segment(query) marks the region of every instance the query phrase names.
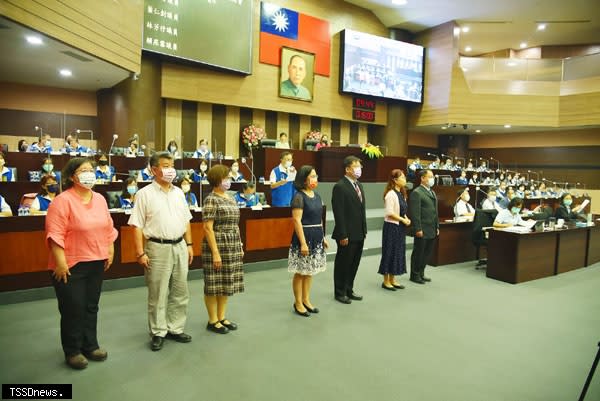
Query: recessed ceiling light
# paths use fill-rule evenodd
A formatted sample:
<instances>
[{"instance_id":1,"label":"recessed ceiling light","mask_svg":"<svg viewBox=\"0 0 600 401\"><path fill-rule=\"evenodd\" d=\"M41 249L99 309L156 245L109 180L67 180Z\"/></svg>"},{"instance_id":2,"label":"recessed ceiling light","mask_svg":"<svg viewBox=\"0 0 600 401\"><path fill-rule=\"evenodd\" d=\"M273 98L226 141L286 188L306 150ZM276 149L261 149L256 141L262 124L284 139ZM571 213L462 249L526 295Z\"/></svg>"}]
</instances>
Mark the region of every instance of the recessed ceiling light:
<instances>
[{"instance_id":1,"label":"recessed ceiling light","mask_svg":"<svg viewBox=\"0 0 600 401\"><path fill-rule=\"evenodd\" d=\"M506 124L505 123L504 128L509 129L507 128L511 128L511 125L510 124Z\"/></svg>"},{"instance_id":2,"label":"recessed ceiling light","mask_svg":"<svg viewBox=\"0 0 600 401\"><path fill-rule=\"evenodd\" d=\"M72 71L68 69L60 69L59 72L61 76L68 77L72 76Z\"/></svg>"},{"instance_id":3,"label":"recessed ceiling light","mask_svg":"<svg viewBox=\"0 0 600 401\"><path fill-rule=\"evenodd\" d=\"M480 129L476 129L475 132L477 133L481 133L481 130Z\"/></svg>"},{"instance_id":4,"label":"recessed ceiling light","mask_svg":"<svg viewBox=\"0 0 600 401\"><path fill-rule=\"evenodd\" d=\"M546 24L544 23L539 23L537 27L538 32L539 31L542 31L546 29Z\"/></svg>"},{"instance_id":5,"label":"recessed ceiling light","mask_svg":"<svg viewBox=\"0 0 600 401\"><path fill-rule=\"evenodd\" d=\"M462 27L462 32L464 33L468 33L470 31L470 27L469 26L466 26Z\"/></svg>"},{"instance_id":6,"label":"recessed ceiling light","mask_svg":"<svg viewBox=\"0 0 600 401\"><path fill-rule=\"evenodd\" d=\"M442 126L441 129L443 130L445 130L449 127L445 126Z\"/></svg>"},{"instance_id":7,"label":"recessed ceiling light","mask_svg":"<svg viewBox=\"0 0 600 401\"><path fill-rule=\"evenodd\" d=\"M472 47L470 46L466 46L465 49L466 52L468 52L472 51Z\"/></svg>"},{"instance_id":8,"label":"recessed ceiling light","mask_svg":"<svg viewBox=\"0 0 600 401\"><path fill-rule=\"evenodd\" d=\"M511 61L507 63L507 67L508 66L512 67L517 65L517 63L513 61Z\"/></svg>"},{"instance_id":9,"label":"recessed ceiling light","mask_svg":"<svg viewBox=\"0 0 600 401\"><path fill-rule=\"evenodd\" d=\"M392 4L397 5L405 5L407 4L407 0L392 0Z\"/></svg>"},{"instance_id":10,"label":"recessed ceiling light","mask_svg":"<svg viewBox=\"0 0 600 401\"><path fill-rule=\"evenodd\" d=\"M520 48L522 48L522 49L527 47L527 43L526 42L522 42L521 44L520 42Z\"/></svg>"},{"instance_id":11,"label":"recessed ceiling light","mask_svg":"<svg viewBox=\"0 0 600 401\"><path fill-rule=\"evenodd\" d=\"M27 42L34 45L41 45L43 42L41 38L37 36L29 35L26 37Z\"/></svg>"}]
</instances>

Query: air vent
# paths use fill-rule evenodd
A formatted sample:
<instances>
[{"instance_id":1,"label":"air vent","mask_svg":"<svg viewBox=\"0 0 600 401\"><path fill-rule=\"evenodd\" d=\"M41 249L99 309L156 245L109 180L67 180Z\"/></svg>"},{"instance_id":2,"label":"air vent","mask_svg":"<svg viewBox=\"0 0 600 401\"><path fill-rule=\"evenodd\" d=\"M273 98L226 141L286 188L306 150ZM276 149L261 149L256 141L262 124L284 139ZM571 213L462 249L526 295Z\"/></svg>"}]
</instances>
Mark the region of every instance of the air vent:
<instances>
[{"instance_id":1,"label":"air vent","mask_svg":"<svg viewBox=\"0 0 600 401\"><path fill-rule=\"evenodd\" d=\"M492 20L486 21L485 20L475 21L463 20L465 21L461 21L461 23L468 24L511 24L514 22L512 21L504 21L500 20L496 21Z\"/></svg>"},{"instance_id":2,"label":"air vent","mask_svg":"<svg viewBox=\"0 0 600 401\"><path fill-rule=\"evenodd\" d=\"M89 62L93 61L92 59L85 57L77 53L70 51L61 51L61 53L76 59L83 62Z\"/></svg>"},{"instance_id":3,"label":"air vent","mask_svg":"<svg viewBox=\"0 0 600 401\"><path fill-rule=\"evenodd\" d=\"M536 21L536 23L556 24L565 24L584 23L589 23L592 21L590 20L546 20L544 21Z\"/></svg>"}]
</instances>

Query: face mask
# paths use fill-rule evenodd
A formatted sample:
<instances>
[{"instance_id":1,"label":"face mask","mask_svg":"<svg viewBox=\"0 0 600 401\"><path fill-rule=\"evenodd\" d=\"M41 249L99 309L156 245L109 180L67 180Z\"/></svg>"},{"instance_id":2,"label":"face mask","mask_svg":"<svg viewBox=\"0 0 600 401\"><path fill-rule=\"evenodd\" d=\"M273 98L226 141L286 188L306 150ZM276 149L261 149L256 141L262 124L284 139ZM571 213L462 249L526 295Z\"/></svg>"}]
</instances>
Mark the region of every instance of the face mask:
<instances>
[{"instance_id":1,"label":"face mask","mask_svg":"<svg viewBox=\"0 0 600 401\"><path fill-rule=\"evenodd\" d=\"M488 195L488 200L492 201L492 202L496 200L496 196L494 195Z\"/></svg>"},{"instance_id":2,"label":"face mask","mask_svg":"<svg viewBox=\"0 0 600 401\"><path fill-rule=\"evenodd\" d=\"M570 199L565 199L564 202L565 206L570 206L572 204L572 200Z\"/></svg>"},{"instance_id":3,"label":"face mask","mask_svg":"<svg viewBox=\"0 0 600 401\"><path fill-rule=\"evenodd\" d=\"M129 186L127 187L127 191L130 195L134 195L137 191L137 186Z\"/></svg>"},{"instance_id":4,"label":"face mask","mask_svg":"<svg viewBox=\"0 0 600 401\"><path fill-rule=\"evenodd\" d=\"M463 198L463 199L465 202L469 202L470 200L470 196L469 194L465 194Z\"/></svg>"},{"instance_id":5,"label":"face mask","mask_svg":"<svg viewBox=\"0 0 600 401\"><path fill-rule=\"evenodd\" d=\"M51 145L51 141L46 141L45 144L46 147L50 147Z\"/></svg>"},{"instance_id":6,"label":"face mask","mask_svg":"<svg viewBox=\"0 0 600 401\"><path fill-rule=\"evenodd\" d=\"M516 215L520 213L521 209L522 208L516 207L512 207L511 210L512 214Z\"/></svg>"},{"instance_id":7,"label":"face mask","mask_svg":"<svg viewBox=\"0 0 600 401\"><path fill-rule=\"evenodd\" d=\"M108 161L106 160L99 160L99 165L102 166L106 166L108 165Z\"/></svg>"},{"instance_id":8,"label":"face mask","mask_svg":"<svg viewBox=\"0 0 600 401\"><path fill-rule=\"evenodd\" d=\"M171 167L161 168L162 172L162 179L167 182L170 183L173 181L176 176L176 170L173 168Z\"/></svg>"},{"instance_id":9,"label":"face mask","mask_svg":"<svg viewBox=\"0 0 600 401\"><path fill-rule=\"evenodd\" d=\"M173 146L170 146L169 148L170 152L175 153L173 152L177 151L177 147Z\"/></svg>"},{"instance_id":10,"label":"face mask","mask_svg":"<svg viewBox=\"0 0 600 401\"><path fill-rule=\"evenodd\" d=\"M237 173L239 171L239 167L232 166L231 169L232 173Z\"/></svg>"},{"instance_id":11,"label":"face mask","mask_svg":"<svg viewBox=\"0 0 600 401\"><path fill-rule=\"evenodd\" d=\"M186 193L190 191L190 185L181 185L181 188L184 193Z\"/></svg>"},{"instance_id":12,"label":"face mask","mask_svg":"<svg viewBox=\"0 0 600 401\"><path fill-rule=\"evenodd\" d=\"M428 184L429 188L432 188L435 184L435 180L433 177L428 179Z\"/></svg>"},{"instance_id":13,"label":"face mask","mask_svg":"<svg viewBox=\"0 0 600 401\"><path fill-rule=\"evenodd\" d=\"M362 173L362 167L354 167L353 170L353 174L355 175L356 179L359 179L361 177Z\"/></svg>"},{"instance_id":14,"label":"face mask","mask_svg":"<svg viewBox=\"0 0 600 401\"><path fill-rule=\"evenodd\" d=\"M52 193L57 193L59 189L59 188L58 184L52 184L47 186L47 192Z\"/></svg>"},{"instance_id":15,"label":"face mask","mask_svg":"<svg viewBox=\"0 0 600 401\"><path fill-rule=\"evenodd\" d=\"M309 180L308 187L309 189L313 190L317 188L318 184L318 179L314 178L310 178Z\"/></svg>"},{"instance_id":16,"label":"face mask","mask_svg":"<svg viewBox=\"0 0 600 401\"><path fill-rule=\"evenodd\" d=\"M207 166L203 164L203 165L200 166L200 170L203 172L205 172L207 170Z\"/></svg>"},{"instance_id":17,"label":"face mask","mask_svg":"<svg viewBox=\"0 0 600 401\"><path fill-rule=\"evenodd\" d=\"M78 176L79 184L84 187L88 189L92 189L94 185L96 180L95 173L93 172L83 172L78 174Z\"/></svg>"},{"instance_id":18,"label":"face mask","mask_svg":"<svg viewBox=\"0 0 600 401\"><path fill-rule=\"evenodd\" d=\"M473 176L473 178L471 178L475 181L479 178L477 176Z\"/></svg>"},{"instance_id":19,"label":"face mask","mask_svg":"<svg viewBox=\"0 0 600 401\"><path fill-rule=\"evenodd\" d=\"M207 150L207 146L205 145L200 145L200 149L202 152L206 152Z\"/></svg>"},{"instance_id":20,"label":"face mask","mask_svg":"<svg viewBox=\"0 0 600 401\"><path fill-rule=\"evenodd\" d=\"M49 172L53 171L53 166L54 168L53 164L45 164L43 165L43 169L45 172Z\"/></svg>"},{"instance_id":21,"label":"face mask","mask_svg":"<svg viewBox=\"0 0 600 401\"><path fill-rule=\"evenodd\" d=\"M286 161L284 166L287 168L290 168L292 165L292 161Z\"/></svg>"},{"instance_id":22,"label":"face mask","mask_svg":"<svg viewBox=\"0 0 600 401\"><path fill-rule=\"evenodd\" d=\"M222 181L220 187L223 191L226 191L230 189L231 185L231 181L228 179L226 179Z\"/></svg>"}]
</instances>

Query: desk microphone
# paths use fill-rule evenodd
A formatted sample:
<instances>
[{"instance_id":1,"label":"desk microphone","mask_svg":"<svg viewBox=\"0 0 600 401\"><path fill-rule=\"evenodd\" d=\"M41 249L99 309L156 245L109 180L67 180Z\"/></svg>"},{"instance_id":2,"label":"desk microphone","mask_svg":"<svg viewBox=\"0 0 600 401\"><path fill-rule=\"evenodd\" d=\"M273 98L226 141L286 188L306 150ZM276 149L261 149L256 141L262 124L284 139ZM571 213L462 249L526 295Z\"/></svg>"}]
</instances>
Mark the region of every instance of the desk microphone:
<instances>
[{"instance_id":1,"label":"desk microphone","mask_svg":"<svg viewBox=\"0 0 600 401\"><path fill-rule=\"evenodd\" d=\"M435 156L433 157L439 158L439 156L435 154L431 153L428 152L427 155L430 156Z\"/></svg>"},{"instance_id":2,"label":"desk microphone","mask_svg":"<svg viewBox=\"0 0 600 401\"><path fill-rule=\"evenodd\" d=\"M118 138L118 134L114 134L113 137L113 139L111 145L109 149L108 155L109 161L109 170L112 166L111 160L112 154L112 150L115 142Z\"/></svg>"},{"instance_id":3,"label":"desk microphone","mask_svg":"<svg viewBox=\"0 0 600 401\"><path fill-rule=\"evenodd\" d=\"M256 177L253 172L253 168L250 168L247 163L247 159L244 157L243 156L240 160L244 166L245 165L247 167L251 174L251 181L255 183L257 182L256 179ZM252 163L253 165L253 160Z\"/></svg>"},{"instance_id":4,"label":"desk microphone","mask_svg":"<svg viewBox=\"0 0 600 401\"><path fill-rule=\"evenodd\" d=\"M452 180L452 176L450 175L435 175L436 183L437 186L438 184L439 179L438 181L438 179L441 177L450 177Z\"/></svg>"}]
</instances>

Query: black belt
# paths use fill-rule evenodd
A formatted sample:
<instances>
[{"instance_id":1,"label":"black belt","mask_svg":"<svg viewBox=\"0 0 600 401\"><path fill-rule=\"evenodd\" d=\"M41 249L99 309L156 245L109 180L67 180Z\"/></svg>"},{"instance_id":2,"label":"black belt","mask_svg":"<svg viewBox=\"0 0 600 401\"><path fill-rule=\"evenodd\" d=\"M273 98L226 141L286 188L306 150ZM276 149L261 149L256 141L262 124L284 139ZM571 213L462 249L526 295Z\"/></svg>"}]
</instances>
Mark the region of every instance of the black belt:
<instances>
[{"instance_id":1,"label":"black belt","mask_svg":"<svg viewBox=\"0 0 600 401\"><path fill-rule=\"evenodd\" d=\"M177 244L183 240L183 237L180 237L180 238L172 240L166 239L148 238L148 242L149 241L162 244Z\"/></svg>"}]
</instances>

